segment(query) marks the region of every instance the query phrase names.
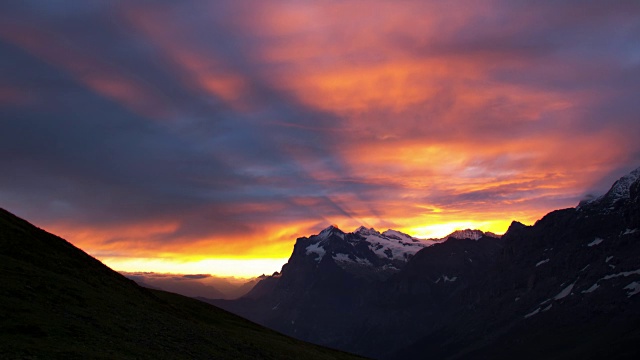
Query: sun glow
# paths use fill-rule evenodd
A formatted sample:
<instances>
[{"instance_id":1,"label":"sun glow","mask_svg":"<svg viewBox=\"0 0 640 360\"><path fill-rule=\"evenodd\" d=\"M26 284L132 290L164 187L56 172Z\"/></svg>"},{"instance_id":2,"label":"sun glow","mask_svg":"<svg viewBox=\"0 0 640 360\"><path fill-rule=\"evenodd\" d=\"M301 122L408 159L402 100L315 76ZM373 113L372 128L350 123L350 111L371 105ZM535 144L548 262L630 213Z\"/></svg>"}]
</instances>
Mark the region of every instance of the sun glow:
<instances>
[{"instance_id":1,"label":"sun glow","mask_svg":"<svg viewBox=\"0 0 640 360\"><path fill-rule=\"evenodd\" d=\"M466 221L462 221L438 224L427 225L404 228L403 231L415 237L424 239L435 238L442 238L452 233L457 230L472 229L478 229L487 232L492 232L496 234L503 234L508 228L511 222L499 221L477 221L470 220Z\"/></svg>"},{"instance_id":2,"label":"sun glow","mask_svg":"<svg viewBox=\"0 0 640 360\"><path fill-rule=\"evenodd\" d=\"M149 272L183 274L208 274L221 277L252 278L262 275L270 275L276 271L280 271L282 266L287 262L287 258L265 258L243 259L216 258L192 261L182 261L178 259L156 258L146 258L107 257L98 259L115 271L134 272Z\"/></svg>"},{"instance_id":3,"label":"sun glow","mask_svg":"<svg viewBox=\"0 0 640 360\"><path fill-rule=\"evenodd\" d=\"M108 266L117 271L132 272L149 272L183 274L209 274L215 276L226 277L253 278L264 274L269 275L280 270L287 261L289 257L259 258L202 258L203 256L196 258L187 256L181 259L176 253L174 257L129 257L95 256ZM445 223L415 226L400 226L395 229L415 237L424 239L435 238L441 238L457 230L470 229L477 229L501 234L505 232L511 222L490 220L484 221L465 220ZM348 232L356 228L356 222L347 218L334 221L343 231ZM375 219L366 219L370 226L375 221ZM385 227L375 228L379 231L385 231ZM283 232L279 230L277 237L283 236ZM283 249L283 255L292 249ZM310 233L306 236L312 236L314 231L309 229Z\"/></svg>"}]
</instances>

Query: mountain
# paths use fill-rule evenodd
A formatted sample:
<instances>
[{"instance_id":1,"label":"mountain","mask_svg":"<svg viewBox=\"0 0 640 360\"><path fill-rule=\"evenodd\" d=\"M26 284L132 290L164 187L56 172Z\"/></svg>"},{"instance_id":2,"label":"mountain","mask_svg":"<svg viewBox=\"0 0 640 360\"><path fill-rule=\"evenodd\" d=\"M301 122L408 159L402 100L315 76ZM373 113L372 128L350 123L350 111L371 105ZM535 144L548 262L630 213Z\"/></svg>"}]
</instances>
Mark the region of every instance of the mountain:
<instances>
[{"instance_id":1,"label":"mountain","mask_svg":"<svg viewBox=\"0 0 640 360\"><path fill-rule=\"evenodd\" d=\"M578 206L578 209L584 212L593 212L606 213L616 210L616 206L623 206L627 204L629 200L633 200L633 196L632 192L635 191L635 185L640 177L640 168L638 168L617 180L606 194L591 200L581 202Z\"/></svg>"},{"instance_id":2,"label":"mountain","mask_svg":"<svg viewBox=\"0 0 640 360\"><path fill-rule=\"evenodd\" d=\"M357 277L385 278L401 269L413 255L425 247L431 245L437 241L422 241L397 231L389 230L381 233L371 228L360 227L354 233L345 233L336 227L330 226L318 234L307 238L298 238L291 260L296 261L299 257L301 261L313 260L317 266L324 262L334 264L341 269Z\"/></svg>"},{"instance_id":3,"label":"mountain","mask_svg":"<svg viewBox=\"0 0 640 360\"><path fill-rule=\"evenodd\" d=\"M354 359L359 357L295 340L259 326L206 303L171 293L143 288L109 268L64 240L35 227L0 208L0 358L7 359L190 359Z\"/></svg>"},{"instance_id":4,"label":"mountain","mask_svg":"<svg viewBox=\"0 0 640 360\"><path fill-rule=\"evenodd\" d=\"M402 333L389 334L385 330L382 342L371 342L377 335L370 332L370 323L377 322L388 329L397 320L402 319L392 314L386 307L395 307L394 290L388 288L400 282L403 275L412 273L402 270L423 260L413 261L424 257L423 253L428 249L434 249L436 254L454 248L459 248L459 254L471 251L462 261L475 257L477 266L482 264L483 252L494 251L501 246L500 237L488 236L477 230L458 231L442 239L421 240L394 230L382 232L361 227L350 233L346 233L334 226L329 226L316 235L298 238L291 256L280 272L262 280L244 297L235 301L210 301L214 304L271 328L303 340L373 356L380 353L378 347L391 341L397 344L396 336ZM438 274L432 278L441 277L442 284L453 284L456 280L456 270L445 274L437 267ZM485 251L484 243L496 245L488 247ZM401 328L405 324L397 323Z\"/></svg>"},{"instance_id":5,"label":"mountain","mask_svg":"<svg viewBox=\"0 0 640 360\"><path fill-rule=\"evenodd\" d=\"M576 207L551 212L530 227L514 221L502 237L466 230L440 240L423 243L404 234L398 239L390 238L390 233L361 228L353 233L345 233L334 227L329 227L317 235L297 240L291 257L281 272L263 280L245 297L236 301L217 303L222 307L294 337L380 359L496 359L637 358L640 353L640 262L640 168L619 179L606 194Z\"/></svg>"},{"instance_id":6,"label":"mountain","mask_svg":"<svg viewBox=\"0 0 640 360\"><path fill-rule=\"evenodd\" d=\"M605 195L575 208L560 210L548 214L531 227L514 222L503 238L504 246L494 261L485 268L486 276L469 288L472 296L459 298L456 309L439 328L423 333L423 338L395 353L392 357L402 359L419 357L426 352L436 357L457 358L550 358L636 358L640 352L637 346L640 340L640 244L640 170L636 170L617 181Z\"/></svg>"}]
</instances>

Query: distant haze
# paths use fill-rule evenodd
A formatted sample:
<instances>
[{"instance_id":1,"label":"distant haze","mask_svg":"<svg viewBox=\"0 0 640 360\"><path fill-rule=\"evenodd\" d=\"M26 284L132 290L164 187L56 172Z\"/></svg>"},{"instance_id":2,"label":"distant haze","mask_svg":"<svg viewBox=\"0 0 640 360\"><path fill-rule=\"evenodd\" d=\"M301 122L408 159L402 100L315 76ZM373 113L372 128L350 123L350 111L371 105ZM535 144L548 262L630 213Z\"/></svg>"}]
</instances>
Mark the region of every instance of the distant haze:
<instances>
[{"instance_id":1,"label":"distant haze","mask_svg":"<svg viewBox=\"0 0 640 360\"><path fill-rule=\"evenodd\" d=\"M140 285L150 288L163 290L180 294L191 297L201 297L211 299L235 299L240 297L250 291L259 279L242 279L227 277L217 277L203 274L195 275L163 274L158 273L140 272L130 273L122 272L123 275L133 280Z\"/></svg>"}]
</instances>

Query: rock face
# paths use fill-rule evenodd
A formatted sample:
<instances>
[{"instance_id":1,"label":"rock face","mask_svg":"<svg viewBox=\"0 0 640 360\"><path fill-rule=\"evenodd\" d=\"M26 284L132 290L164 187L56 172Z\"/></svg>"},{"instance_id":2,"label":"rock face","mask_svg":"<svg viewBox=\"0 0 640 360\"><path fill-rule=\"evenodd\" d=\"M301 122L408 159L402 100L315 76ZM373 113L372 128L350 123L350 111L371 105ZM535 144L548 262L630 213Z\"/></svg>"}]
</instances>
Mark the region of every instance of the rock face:
<instances>
[{"instance_id":1,"label":"rock face","mask_svg":"<svg viewBox=\"0 0 640 360\"><path fill-rule=\"evenodd\" d=\"M458 248L460 244L481 248L486 241L499 244L500 240L495 237L482 240L456 239L451 235L442 239L421 240L395 230L388 230L381 233L375 230L361 227L348 234L331 225L315 235L297 239L293 252L287 264L283 266L282 271L262 280L242 299L234 301L213 301L211 302L259 323L295 337L341 349L353 348L354 337L362 334L361 330L367 326L364 322L386 316L392 312L379 313L380 309L396 299L388 299L388 284L400 283L394 279L402 273L402 269L412 263L411 259L420 255L425 248L447 245L443 249ZM455 283L457 270L446 274L437 273L442 277L442 287ZM475 229L453 234L459 237L469 234L477 239L485 234ZM360 353L369 353L370 344L366 337L358 344Z\"/></svg>"},{"instance_id":2,"label":"rock face","mask_svg":"<svg viewBox=\"0 0 640 360\"><path fill-rule=\"evenodd\" d=\"M422 339L391 355L395 358L414 358L426 353L432 354L434 358L454 356L458 358L632 358L638 355L637 343L640 338L640 217L639 179L637 170L618 181L604 196L575 208L554 211L529 228L515 222L503 237L503 247L496 258L483 269L486 275L470 286L471 297L460 297L456 307L437 330L425 333Z\"/></svg>"},{"instance_id":3,"label":"rock face","mask_svg":"<svg viewBox=\"0 0 640 360\"><path fill-rule=\"evenodd\" d=\"M317 235L298 239L291 257L280 273L262 280L243 300L216 303L256 322L301 339L377 358L483 358L622 358L638 354L637 344L640 339L640 218L640 169L618 180L607 194L573 208L551 212L531 227L514 222L502 239L472 230L457 232L444 239L424 241L391 231L380 233L372 229L360 228L353 233L345 233L334 227L329 227Z\"/></svg>"}]
</instances>

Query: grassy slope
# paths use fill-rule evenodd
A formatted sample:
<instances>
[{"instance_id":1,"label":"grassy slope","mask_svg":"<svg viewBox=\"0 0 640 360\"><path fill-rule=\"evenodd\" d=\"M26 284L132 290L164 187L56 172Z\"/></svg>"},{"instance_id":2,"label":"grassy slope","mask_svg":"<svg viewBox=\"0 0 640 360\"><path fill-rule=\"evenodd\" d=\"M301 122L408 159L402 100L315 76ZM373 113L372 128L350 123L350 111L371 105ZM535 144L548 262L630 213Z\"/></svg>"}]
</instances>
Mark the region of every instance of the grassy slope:
<instances>
[{"instance_id":1,"label":"grassy slope","mask_svg":"<svg viewBox=\"0 0 640 360\"><path fill-rule=\"evenodd\" d=\"M164 359L194 358L213 359L355 359L358 357L295 340L262 327L210 305L183 296L142 288L60 238L34 227L0 208L0 358L54 358L77 359L147 358Z\"/></svg>"}]
</instances>

